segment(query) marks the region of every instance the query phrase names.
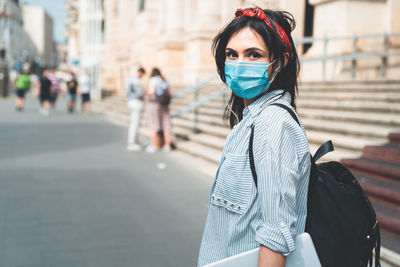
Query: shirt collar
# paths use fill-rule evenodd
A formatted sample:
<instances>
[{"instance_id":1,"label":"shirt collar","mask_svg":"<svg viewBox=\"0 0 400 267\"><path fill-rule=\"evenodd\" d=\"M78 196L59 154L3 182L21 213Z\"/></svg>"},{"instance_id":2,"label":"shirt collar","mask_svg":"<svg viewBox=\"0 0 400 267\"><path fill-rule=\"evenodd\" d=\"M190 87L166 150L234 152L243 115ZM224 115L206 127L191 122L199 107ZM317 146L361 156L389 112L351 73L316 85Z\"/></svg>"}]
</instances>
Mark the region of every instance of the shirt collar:
<instances>
[{"instance_id":1,"label":"shirt collar","mask_svg":"<svg viewBox=\"0 0 400 267\"><path fill-rule=\"evenodd\" d=\"M250 114L252 118L255 118L262 110L265 106L276 101L282 94L283 92L284 94L282 98L287 101L288 101L289 105L291 101L291 97L290 94L281 89L277 89L279 90L275 90L268 92L260 97L248 106L243 110L243 118Z\"/></svg>"}]
</instances>

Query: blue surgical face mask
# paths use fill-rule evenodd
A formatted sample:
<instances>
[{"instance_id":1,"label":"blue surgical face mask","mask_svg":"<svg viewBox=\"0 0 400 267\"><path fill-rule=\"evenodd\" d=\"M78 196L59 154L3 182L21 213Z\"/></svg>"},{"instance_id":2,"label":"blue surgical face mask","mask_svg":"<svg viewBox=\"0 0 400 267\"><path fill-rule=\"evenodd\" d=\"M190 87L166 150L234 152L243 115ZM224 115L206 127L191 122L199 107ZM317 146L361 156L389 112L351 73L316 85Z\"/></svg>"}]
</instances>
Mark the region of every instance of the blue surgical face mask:
<instances>
[{"instance_id":1,"label":"blue surgical face mask","mask_svg":"<svg viewBox=\"0 0 400 267\"><path fill-rule=\"evenodd\" d=\"M269 66L271 66L273 62L269 63L263 62L242 62L229 60L225 60L225 75L226 83L237 96L247 99L252 99L267 91L271 84L273 79L270 80L268 76L268 70ZM275 73L280 68L278 67Z\"/></svg>"}]
</instances>

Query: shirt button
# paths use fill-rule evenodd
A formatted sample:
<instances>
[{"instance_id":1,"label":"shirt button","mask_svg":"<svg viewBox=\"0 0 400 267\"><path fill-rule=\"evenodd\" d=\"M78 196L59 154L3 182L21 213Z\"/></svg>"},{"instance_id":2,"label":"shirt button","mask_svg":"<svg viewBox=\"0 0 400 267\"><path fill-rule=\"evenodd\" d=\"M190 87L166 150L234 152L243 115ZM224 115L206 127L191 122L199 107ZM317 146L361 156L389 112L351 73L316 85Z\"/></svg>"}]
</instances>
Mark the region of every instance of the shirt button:
<instances>
[{"instance_id":1,"label":"shirt button","mask_svg":"<svg viewBox=\"0 0 400 267\"><path fill-rule=\"evenodd\" d=\"M236 205L232 204L230 206L231 208L235 208L233 207Z\"/></svg>"},{"instance_id":2,"label":"shirt button","mask_svg":"<svg viewBox=\"0 0 400 267\"><path fill-rule=\"evenodd\" d=\"M227 204L227 201L226 200L222 201L225 203L223 204Z\"/></svg>"},{"instance_id":3,"label":"shirt button","mask_svg":"<svg viewBox=\"0 0 400 267\"><path fill-rule=\"evenodd\" d=\"M238 206L238 210L241 210L241 208L242 207Z\"/></svg>"}]
</instances>

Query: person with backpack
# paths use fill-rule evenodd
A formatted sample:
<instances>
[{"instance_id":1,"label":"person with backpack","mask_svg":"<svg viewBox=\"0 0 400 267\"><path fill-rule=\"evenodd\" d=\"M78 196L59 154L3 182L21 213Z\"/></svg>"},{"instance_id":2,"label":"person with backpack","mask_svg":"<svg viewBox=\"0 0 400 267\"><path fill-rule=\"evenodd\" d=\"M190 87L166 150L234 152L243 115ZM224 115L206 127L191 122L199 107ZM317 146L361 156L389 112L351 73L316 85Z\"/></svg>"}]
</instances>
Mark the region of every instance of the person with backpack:
<instances>
[{"instance_id":1,"label":"person with backpack","mask_svg":"<svg viewBox=\"0 0 400 267\"><path fill-rule=\"evenodd\" d=\"M169 109L169 105L171 97L170 88L170 84L164 77L161 72L158 68L153 68L151 73L151 77L149 81L149 87L147 94L149 100L146 107L147 112L147 116L146 121L148 125L152 132L151 137L151 144L145 150L150 153L154 153L158 148L158 139L161 131L163 138L163 142L162 151L167 152L171 150L171 129L172 127L170 114Z\"/></svg>"},{"instance_id":2,"label":"person with backpack","mask_svg":"<svg viewBox=\"0 0 400 267\"><path fill-rule=\"evenodd\" d=\"M212 46L220 79L233 91L224 115L232 129L227 138L209 198L209 208L199 253L198 266L207 265L228 257L259 248L258 267L285 267L286 257L296 249L294 239L301 233L306 232L311 236L322 267L351 267L372 265L372 249L376 255L375 266L379 267L379 225L374 212L367 198L355 178L344 166L337 162L315 163L323 155L333 150L331 141L322 145L312 158L303 125L296 112L295 99L298 87L299 61L291 34L295 25L294 17L289 12L255 8L236 9L235 17L215 38Z\"/></svg>"},{"instance_id":3,"label":"person with backpack","mask_svg":"<svg viewBox=\"0 0 400 267\"><path fill-rule=\"evenodd\" d=\"M48 79L49 71L45 69L42 74L41 78L40 79L40 86L39 98L40 104L39 113L44 116L49 116L50 114L50 110L51 92L51 88L52 84L49 78Z\"/></svg>"},{"instance_id":4,"label":"person with backpack","mask_svg":"<svg viewBox=\"0 0 400 267\"><path fill-rule=\"evenodd\" d=\"M69 113L73 113L75 109L76 98L77 94L78 81L77 80L74 72L70 71L68 79L66 83L68 92L68 97L67 108Z\"/></svg>"},{"instance_id":5,"label":"person with backpack","mask_svg":"<svg viewBox=\"0 0 400 267\"><path fill-rule=\"evenodd\" d=\"M136 75L132 74L125 80L125 88L127 99L127 107L131 110L130 120L130 124L128 134L128 140L127 151L136 151L141 150L141 146L137 142L137 137L139 125L140 123L141 113L143 105L143 90L141 84L141 79L145 73L145 69L141 67L136 71Z\"/></svg>"},{"instance_id":6,"label":"person with backpack","mask_svg":"<svg viewBox=\"0 0 400 267\"><path fill-rule=\"evenodd\" d=\"M55 111L56 107L56 103L59 95L61 91L61 79L58 77L57 76L56 69L50 69L47 77L51 82L51 86L50 101L50 105L53 111Z\"/></svg>"},{"instance_id":7,"label":"person with backpack","mask_svg":"<svg viewBox=\"0 0 400 267\"><path fill-rule=\"evenodd\" d=\"M23 111L24 107L24 100L26 92L30 90L31 84L30 76L25 72L23 70L18 76L15 82L16 94L17 95L16 102L16 110L19 111Z\"/></svg>"},{"instance_id":8,"label":"person with backpack","mask_svg":"<svg viewBox=\"0 0 400 267\"><path fill-rule=\"evenodd\" d=\"M307 193L311 164L308 143L303 125L295 122L287 111L273 104L281 104L294 111L299 67L299 61L291 35L295 21L290 13L286 12L249 8L237 10L234 18L215 38L212 46L220 79L233 91L224 114L232 129L226 140L222 154L221 161L211 191L208 214L199 252L198 267L259 247L258 267L285 267L286 256L295 250L294 241L297 234L304 233L307 213ZM255 168L258 178L258 188L254 183L250 166L249 149L249 141L252 127L255 135L253 146Z\"/></svg>"}]
</instances>

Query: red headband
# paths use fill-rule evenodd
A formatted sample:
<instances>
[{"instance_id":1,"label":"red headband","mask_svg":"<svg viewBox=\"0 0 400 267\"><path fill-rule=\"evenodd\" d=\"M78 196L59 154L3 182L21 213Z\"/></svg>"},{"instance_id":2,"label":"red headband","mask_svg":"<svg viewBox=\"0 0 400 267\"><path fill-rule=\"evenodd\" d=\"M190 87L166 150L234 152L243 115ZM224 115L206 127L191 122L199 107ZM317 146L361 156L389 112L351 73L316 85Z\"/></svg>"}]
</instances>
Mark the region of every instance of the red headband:
<instances>
[{"instance_id":1,"label":"red headband","mask_svg":"<svg viewBox=\"0 0 400 267\"><path fill-rule=\"evenodd\" d=\"M235 14L236 18L234 19L244 16L253 18L254 17L262 20L266 23L268 27L274 30L274 28L272 24L273 23L280 39L283 44L284 45L289 48L290 48L290 43L288 37L286 33L281 26L276 23L275 22L270 20L261 9L257 8L251 9L242 9L240 8L236 10Z\"/></svg>"}]
</instances>

